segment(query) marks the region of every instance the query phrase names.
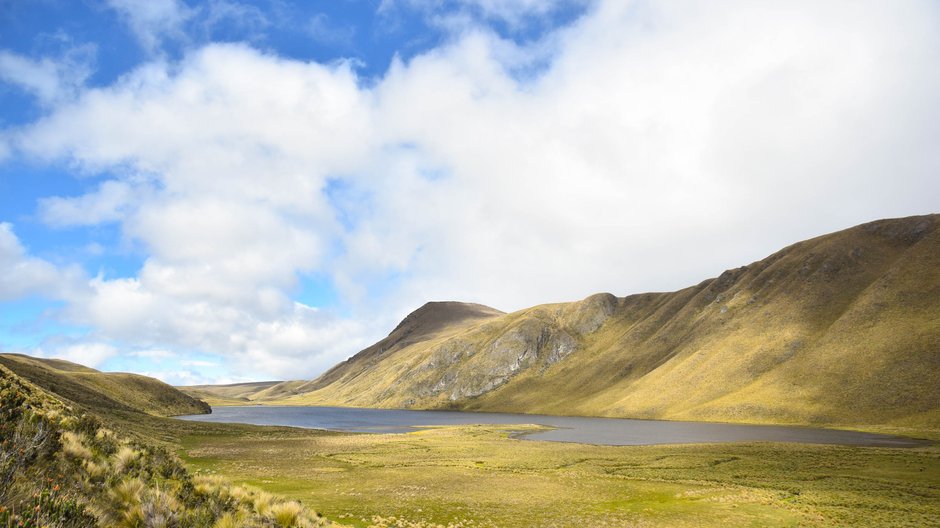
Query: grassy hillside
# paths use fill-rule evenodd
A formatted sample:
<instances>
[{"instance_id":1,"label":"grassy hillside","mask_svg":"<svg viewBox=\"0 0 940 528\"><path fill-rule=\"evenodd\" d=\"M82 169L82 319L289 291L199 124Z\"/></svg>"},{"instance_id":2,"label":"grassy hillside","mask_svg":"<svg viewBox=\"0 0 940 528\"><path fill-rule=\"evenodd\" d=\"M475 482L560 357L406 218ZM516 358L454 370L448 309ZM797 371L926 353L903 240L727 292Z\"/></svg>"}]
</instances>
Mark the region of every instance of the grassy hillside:
<instances>
[{"instance_id":1,"label":"grassy hillside","mask_svg":"<svg viewBox=\"0 0 940 528\"><path fill-rule=\"evenodd\" d=\"M280 499L268 493L233 485L217 476L193 476L172 452L158 443L140 439L144 435L124 429L112 416L123 415L126 423L147 424L153 420L172 421L141 413L108 407L85 407L97 403L111 404L96 395L81 399L88 403L78 404L65 400L33 383L4 365L12 360L24 371L41 375L45 384L52 379L42 368L90 375L96 372L76 365L6 357L0 368L0 526L39 527L203 527L221 528L252 527L310 527L331 525L298 502ZM94 390L90 384L68 384L68 390Z\"/></svg>"},{"instance_id":2,"label":"grassy hillside","mask_svg":"<svg viewBox=\"0 0 940 528\"><path fill-rule=\"evenodd\" d=\"M63 360L35 358L17 354L0 354L0 364L48 391L64 399L93 409L116 411L136 411L159 416L169 416L207 413L212 411L206 403L187 395L156 379L135 374L121 373L105 373Z\"/></svg>"},{"instance_id":3,"label":"grassy hillside","mask_svg":"<svg viewBox=\"0 0 940 528\"><path fill-rule=\"evenodd\" d=\"M276 403L461 409L653 418L827 425L901 431L937 431L940 425L940 215L931 215L874 222L792 245L764 259L677 292L640 294L621 298L601 293L579 302L539 306L509 314L488 313L483 317L444 325L405 341L386 338ZM435 306L426 306L415 313L426 318Z\"/></svg>"},{"instance_id":4,"label":"grassy hillside","mask_svg":"<svg viewBox=\"0 0 940 528\"><path fill-rule=\"evenodd\" d=\"M261 382L254 382L219 385L204 385L180 386L175 388L192 397L203 401L211 405L242 405L250 402L255 395L283 382L277 381L265 381Z\"/></svg>"}]
</instances>

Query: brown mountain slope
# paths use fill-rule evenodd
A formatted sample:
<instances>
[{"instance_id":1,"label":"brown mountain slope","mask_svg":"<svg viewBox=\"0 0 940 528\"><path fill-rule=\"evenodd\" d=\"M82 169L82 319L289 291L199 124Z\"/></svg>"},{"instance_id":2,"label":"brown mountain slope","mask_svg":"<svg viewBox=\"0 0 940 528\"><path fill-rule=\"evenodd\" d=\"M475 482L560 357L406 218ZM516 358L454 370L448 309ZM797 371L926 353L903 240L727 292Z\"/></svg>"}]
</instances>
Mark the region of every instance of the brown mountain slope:
<instances>
[{"instance_id":1,"label":"brown mountain slope","mask_svg":"<svg viewBox=\"0 0 940 528\"><path fill-rule=\"evenodd\" d=\"M0 363L14 373L47 391L67 401L76 403L91 409L107 411L135 411L160 416L169 416L191 414L203 414L212 411L206 403L191 397L156 379L136 374L122 373L106 373L63 360L38 358L17 354L0 354Z\"/></svg>"},{"instance_id":2,"label":"brown mountain slope","mask_svg":"<svg viewBox=\"0 0 940 528\"><path fill-rule=\"evenodd\" d=\"M447 336L456 331L504 314L500 311L483 305L449 301L451 302L429 302L407 316L388 336L331 369L310 383L296 387L298 393L309 392L326 386L336 381L370 368L412 345L430 341L443 332Z\"/></svg>"},{"instance_id":3,"label":"brown mountain slope","mask_svg":"<svg viewBox=\"0 0 940 528\"><path fill-rule=\"evenodd\" d=\"M940 428L940 218L934 215L874 222L795 244L762 260L677 292L640 294L621 298L602 293L574 303L547 305L445 327L390 343L382 340L280 402L392 407L440 408L679 419L930 428Z\"/></svg>"},{"instance_id":4,"label":"brown mountain slope","mask_svg":"<svg viewBox=\"0 0 940 528\"><path fill-rule=\"evenodd\" d=\"M186 393L215 405L239 405L251 402L264 402L279 401L297 395L317 390L341 379L354 378L360 373L368 370L377 364L395 356L397 352L419 343L433 341L440 333L446 336L475 324L505 314L498 310L478 304L455 302L429 302L407 316L388 336L335 366L315 380L288 381L273 383L228 385L180 387Z\"/></svg>"}]
</instances>

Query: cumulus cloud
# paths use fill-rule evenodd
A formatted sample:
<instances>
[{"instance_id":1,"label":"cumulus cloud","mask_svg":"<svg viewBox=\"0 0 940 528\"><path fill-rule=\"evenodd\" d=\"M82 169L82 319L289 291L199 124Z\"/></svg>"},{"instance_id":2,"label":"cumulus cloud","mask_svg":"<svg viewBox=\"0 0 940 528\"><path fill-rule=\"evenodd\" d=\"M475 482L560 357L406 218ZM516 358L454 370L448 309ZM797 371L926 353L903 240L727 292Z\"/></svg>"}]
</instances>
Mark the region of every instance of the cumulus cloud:
<instances>
[{"instance_id":1,"label":"cumulus cloud","mask_svg":"<svg viewBox=\"0 0 940 528\"><path fill-rule=\"evenodd\" d=\"M13 231L12 225L8 223L0 223L0 301L11 300L35 294L58 298L74 292L80 286L81 274L80 270L71 267L62 269L47 261L29 255Z\"/></svg>"},{"instance_id":2,"label":"cumulus cloud","mask_svg":"<svg viewBox=\"0 0 940 528\"><path fill-rule=\"evenodd\" d=\"M48 200L42 210L50 223L74 223L77 209L89 207L88 222L120 221L124 235L146 246L149 256L136 278L93 280L88 294L74 297L67 314L106 337L150 347L175 346L205 350L283 377L314 374L387 331L401 315L428 300L468 300L510 309L608 291L621 294L682 287L758 258L788 243L879 217L931 212L936 207L940 105L940 45L936 4L912 1L891 4L790 2L773 6L747 2L599 3L577 22L554 33L551 61L535 75L520 78L517 68L543 48L519 45L478 27L406 63L397 60L383 77L365 86L347 64L324 65L283 59L240 45L212 45L193 51L177 64L154 60L109 87L94 89L13 138L17 150L52 160L65 159L89 171L108 171L113 179L88 195ZM306 273L326 273L343 295L345 316L292 301ZM152 192L127 198L127 173L153 178ZM507 3L479 2L494 13Z\"/></svg>"},{"instance_id":3,"label":"cumulus cloud","mask_svg":"<svg viewBox=\"0 0 940 528\"><path fill-rule=\"evenodd\" d=\"M99 367L109 359L119 354L119 350L110 344L93 342L89 343L78 343L66 345L48 351L40 349L31 352L40 357L63 359L75 363L94 368Z\"/></svg>"}]
</instances>

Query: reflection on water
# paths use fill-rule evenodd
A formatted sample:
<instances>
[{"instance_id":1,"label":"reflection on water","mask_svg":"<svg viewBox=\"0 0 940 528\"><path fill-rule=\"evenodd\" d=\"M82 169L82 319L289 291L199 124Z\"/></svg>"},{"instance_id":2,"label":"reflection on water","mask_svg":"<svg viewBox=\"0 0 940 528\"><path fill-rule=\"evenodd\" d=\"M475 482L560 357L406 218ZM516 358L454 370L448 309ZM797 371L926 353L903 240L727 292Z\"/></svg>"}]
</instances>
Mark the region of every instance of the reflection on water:
<instances>
[{"instance_id":1,"label":"reflection on water","mask_svg":"<svg viewBox=\"0 0 940 528\"><path fill-rule=\"evenodd\" d=\"M644 445L655 444L771 441L889 447L912 447L926 444L915 439L850 431L796 427L747 425L716 423L639 420L498 413L477 413L450 411L423 411L303 406L243 406L213 408L213 414L178 417L185 420L287 426L367 433L403 433L412 431L421 426L482 424L534 424L548 426L555 429L524 435L526 439L612 445Z\"/></svg>"}]
</instances>

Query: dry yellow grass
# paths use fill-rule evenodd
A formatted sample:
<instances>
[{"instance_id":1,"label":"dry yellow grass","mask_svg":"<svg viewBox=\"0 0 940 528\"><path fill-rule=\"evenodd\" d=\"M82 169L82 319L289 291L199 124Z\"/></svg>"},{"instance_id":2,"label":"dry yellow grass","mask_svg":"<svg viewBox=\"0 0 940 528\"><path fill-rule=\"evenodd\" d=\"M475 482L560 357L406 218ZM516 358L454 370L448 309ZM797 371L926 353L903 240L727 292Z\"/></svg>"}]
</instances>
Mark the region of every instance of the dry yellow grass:
<instances>
[{"instance_id":1,"label":"dry yellow grass","mask_svg":"<svg viewBox=\"0 0 940 528\"><path fill-rule=\"evenodd\" d=\"M0 364L63 399L100 411L142 412L158 416L170 416L188 414L199 414L209 412L208 405L181 392L169 385L153 378L135 374L121 373L104 373L68 361L30 357L19 354L0 354Z\"/></svg>"},{"instance_id":2,"label":"dry yellow grass","mask_svg":"<svg viewBox=\"0 0 940 528\"><path fill-rule=\"evenodd\" d=\"M391 336L305 386L293 386L296 396L251 397L259 403L414 408L452 408L489 411L815 425L869 429L936 436L940 428L940 365L936 360L940 342L940 215L875 222L796 244L764 259L678 292L641 294L620 298L601 293L579 302L539 306L510 314L486 313L474 318L453 320L417 337ZM411 319L431 318L439 307L429 306L414 313Z\"/></svg>"}]
</instances>

